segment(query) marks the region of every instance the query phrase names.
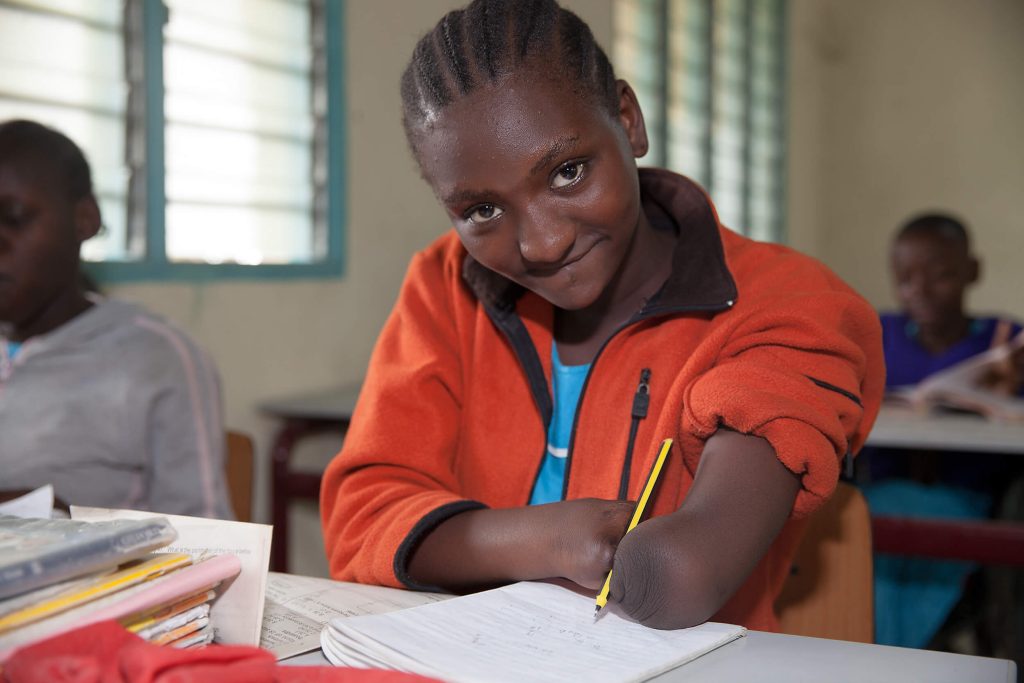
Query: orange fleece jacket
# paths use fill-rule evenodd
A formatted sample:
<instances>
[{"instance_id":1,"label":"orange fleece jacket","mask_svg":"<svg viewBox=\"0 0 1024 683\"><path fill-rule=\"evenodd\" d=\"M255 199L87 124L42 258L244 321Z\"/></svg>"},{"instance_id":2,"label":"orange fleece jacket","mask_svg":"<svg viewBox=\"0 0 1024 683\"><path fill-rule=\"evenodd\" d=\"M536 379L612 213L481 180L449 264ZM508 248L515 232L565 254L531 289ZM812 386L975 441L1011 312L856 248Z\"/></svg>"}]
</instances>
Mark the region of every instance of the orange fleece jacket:
<instances>
[{"instance_id":1,"label":"orange fleece jacket","mask_svg":"<svg viewBox=\"0 0 1024 683\"><path fill-rule=\"evenodd\" d=\"M705 441L721 426L768 439L782 463L802 479L790 520L744 584L714 619L762 630L778 630L772 605L788 572L805 517L834 492L844 455L859 451L876 415L885 383L880 326L874 310L826 267L783 246L754 242L721 226L706 194L691 181L664 170L640 170L645 211L653 222L675 228L679 234L670 279L633 320L610 339L595 358L580 399L567 468L565 498L617 498L622 477L628 481L627 497L636 500L661 439L673 436L675 444L650 509L656 516L679 508L693 480ZM417 543L441 522L466 509L526 506L543 458L551 403L550 391L553 306L479 265L468 256L453 231L413 258L397 302L379 338L343 449L327 468L322 483L321 512L332 577L336 579L416 588L406 571ZM649 407L636 424L634 444L628 444L641 371L649 370Z\"/></svg>"}]
</instances>

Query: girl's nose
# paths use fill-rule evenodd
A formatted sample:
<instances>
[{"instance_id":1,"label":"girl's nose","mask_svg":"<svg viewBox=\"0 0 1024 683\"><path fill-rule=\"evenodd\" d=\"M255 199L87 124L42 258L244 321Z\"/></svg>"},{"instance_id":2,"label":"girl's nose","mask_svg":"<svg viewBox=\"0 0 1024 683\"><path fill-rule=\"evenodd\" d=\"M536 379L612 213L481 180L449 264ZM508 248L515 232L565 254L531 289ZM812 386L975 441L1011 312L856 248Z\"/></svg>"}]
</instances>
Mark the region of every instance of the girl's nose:
<instances>
[{"instance_id":1,"label":"girl's nose","mask_svg":"<svg viewBox=\"0 0 1024 683\"><path fill-rule=\"evenodd\" d=\"M534 268L557 267L568 257L574 246L576 234L574 228L570 222L557 218L547 217L543 219L532 216L526 216L519 225L519 247L522 259L527 266Z\"/></svg>"}]
</instances>

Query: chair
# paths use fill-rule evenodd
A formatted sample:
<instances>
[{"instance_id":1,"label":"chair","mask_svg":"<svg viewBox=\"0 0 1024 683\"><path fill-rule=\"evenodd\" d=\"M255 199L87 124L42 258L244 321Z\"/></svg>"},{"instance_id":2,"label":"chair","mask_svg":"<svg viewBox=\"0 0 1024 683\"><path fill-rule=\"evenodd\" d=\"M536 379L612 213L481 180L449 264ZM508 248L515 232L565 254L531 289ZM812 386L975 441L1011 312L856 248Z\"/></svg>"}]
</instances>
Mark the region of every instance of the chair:
<instances>
[{"instance_id":1,"label":"chair","mask_svg":"<svg viewBox=\"0 0 1024 683\"><path fill-rule=\"evenodd\" d=\"M227 483L232 509L238 521L249 522L252 518L253 467L254 455L254 446L251 438L247 435L237 432L229 431L226 436L227 440L226 459L225 463Z\"/></svg>"},{"instance_id":2,"label":"chair","mask_svg":"<svg viewBox=\"0 0 1024 683\"><path fill-rule=\"evenodd\" d=\"M837 639L867 643L873 643L873 565L870 515L866 502L859 490L849 484L839 483L834 496L808 520L807 528L795 556L792 570L775 605L782 631L789 634Z\"/></svg>"}]
</instances>

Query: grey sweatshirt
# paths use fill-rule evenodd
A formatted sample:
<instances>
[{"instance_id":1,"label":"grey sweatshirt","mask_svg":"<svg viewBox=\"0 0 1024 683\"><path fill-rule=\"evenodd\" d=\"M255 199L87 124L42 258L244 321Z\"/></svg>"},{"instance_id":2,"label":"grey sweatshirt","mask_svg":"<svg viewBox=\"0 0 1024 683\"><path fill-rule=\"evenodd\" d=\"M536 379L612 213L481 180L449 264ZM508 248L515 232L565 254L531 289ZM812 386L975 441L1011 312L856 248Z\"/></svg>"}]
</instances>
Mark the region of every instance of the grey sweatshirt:
<instances>
[{"instance_id":1,"label":"grey sweatshirt","mask_svg":"<svg viewBox=\"0 0 1024 683\"><path fill-rule=\"evenodd\" d=\"M147 510L175 514L231 518L224 473L225 437L221 414L219 380L210 358L179 330L132 304L100 298L96 305L49 334L27 340L12 361L5 343L0 343L0 490L28 489L52 482L57 496L70 504Z\"/></svg>"}]
</instances>

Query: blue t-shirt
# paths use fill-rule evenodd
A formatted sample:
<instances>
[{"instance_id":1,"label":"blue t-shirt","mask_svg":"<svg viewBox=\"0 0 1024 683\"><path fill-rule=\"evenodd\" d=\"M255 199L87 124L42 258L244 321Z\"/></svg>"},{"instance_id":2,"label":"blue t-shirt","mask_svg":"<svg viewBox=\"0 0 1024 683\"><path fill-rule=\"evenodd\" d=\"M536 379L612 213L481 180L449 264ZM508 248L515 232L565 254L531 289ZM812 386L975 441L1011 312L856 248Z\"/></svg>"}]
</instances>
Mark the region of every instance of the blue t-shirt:
<instances>
[{"instance_id":1,"label":"blue t-shirt","mask_svg":"<svg viewBox=\"0 0 1024 683\"><path fill-rule=\"evenodd\" d=\"M548 430L547 450L537 479L534 486L529 503L535 505L560 501L562 497L569 443L576 411L583 385L591 366L590 364L569 366L562 364L558 356L556 344L552 344L552 374L553 414Z\"/></svg>"},{"instance_id":2,"label":"blue t-shirt","mask_svg":"<svg viewBox=\"0 0 1024 683\"><path fill-rule=\"evenodd\" d=\"M972 318L967 336L942 353L935 356L919 344L916 337L916 326L905 314L886 314L881 316L885 360L887 369L886 387L891 388L917 384L930 375L990 349L1000 318ZM1014 323L1011 327L1010 339L1022 329Z\"/></svg>"},{"instance_id":3,"label":"blue t-shirt","mask_svg":"<svg viewBox=\"0 0 1024 683\"><path fill-rule=\"evenodd\" d=\"M7 349L7 356L9 360L13 361L16 356L21 349L22 345L22 342L7 341L5 342Z\"/></svg>"}]
</instances>

